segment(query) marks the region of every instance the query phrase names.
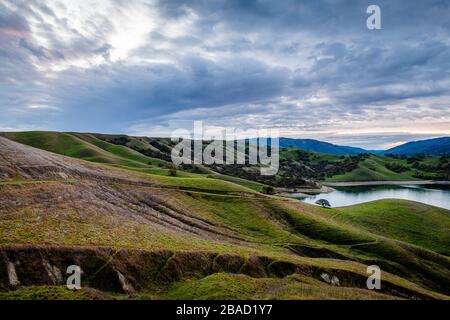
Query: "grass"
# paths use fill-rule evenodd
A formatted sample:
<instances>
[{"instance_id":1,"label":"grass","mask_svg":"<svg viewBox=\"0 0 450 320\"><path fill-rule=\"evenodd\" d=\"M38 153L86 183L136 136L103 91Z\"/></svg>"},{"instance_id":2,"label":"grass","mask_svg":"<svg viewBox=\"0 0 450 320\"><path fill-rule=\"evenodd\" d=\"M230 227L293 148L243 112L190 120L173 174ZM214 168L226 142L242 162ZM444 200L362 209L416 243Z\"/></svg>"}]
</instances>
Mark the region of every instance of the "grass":
<instances>
[{"instance_id":1,"label":"grass","mask_svg":"<svg viewBox=\"0 0 450 320\"><path fill-rule=\"evenodd\" d=\"M55 153L94 162L97 162L128 170L155 175L168 177L165 181L168 185L190 188L204 189L208 185L217 185L216 191L228 191L227 189L238 192L248 191L251 189L258 192L262 190L263 185L252 181L216 174L210 176L215 179L226 181L228 183L211 183L211 180L181 180L177 181L173 178L201 178L205 179L209 171L204 174L194 173L187 171L177 170L176 177L172 177L169 169L160 165L170 164L163 160L146 156L126 146L113 144L99 139L99 137L120 137L120 136L73 133L45 132L35 131L31 132L2 133L2 135L17 142ZM141 148L154 150L154 147L135 138L131 138L130 144ZM231 185L236 184L234 188ZM241 186L245 188L239 188Z\"/></svg>"},{"instance_id":2,"label":"grass","mask_svg":"<svg viewBox=\"0 0 450 320\"><path fill-rule=\"evenodd\" d=\"M16 212L2 215L0 226L0 244L36 244L72 246L108 246L118 248L128 248L153 250L162 249L185 250L216 250L220 252L233 252L236 248L219 242L213 243L194 237L188 237L160 228L156 228L122 217L101 212L82 212L71 209L60 210L56 212L50 211L45 212L39 208L32 208Z\"/></svg>"},{"instance_id":3,"label":"grass","mask_svg":"<svg viewBox=\"0 0 450 320\"><path fill-rule=\"evenodd\" d=\"M156 175L169 176L169 168L164 168L166 161L156 158L147 156L133 149L159 152L159 150L143 139L121 135L109 135L82 133L67 133L35 131L31 132L0 133L4 136L20 143L56 153L85 160L119 166L126 169ZM327 182L369 181L404 180L418 180L414 176L418 173L431 178L433 174L414 169L404 160L372 155L359 163L357 168L352 171L326 178ZM259 192L263 190L264 184L226 175L211 173L210 177L231 182ZM338 164L342 161L342 156L321 154L313 154L313 164L325 160ZM280 155L282 159L298 160L299 149L291 148L282 150ZM394 172L386 168L388 163L402 165L410 169L401 173ZM177 177L198 177L200 174L182 170L177 170ZM439 160L435 157L422 160L422 164L437 165ZM108 142L105 140L121 138L127 141L124 146ZM166 139L152 139L159 142L168 148ZM161 153L168 157L167 149ZM282 179L279 175L273 179Z\"/></svg>"},{"instance_id":4,"label":"grass","mask_svg":"<svg viewBox=\"0 0 450 320\"><path fill-rule=\"evenodd\" d=\"M269 207L273 217L287 225L293 233L316 240L323 243L328 243L342 245L349 245L374 241L374 238L369 234L362 232L356 228L329 219L329 209L324 209L304 204L292 204L288 202L280 201L271 201L267 204Z\"/></svg>"},{"instance_id":5,"label":"grass","mask_svg":"<svg viewBox=\"0 0 450 320\"><path fill-rule=\"evenodd\" d=\"M328 177L325 181L332 182L340 182L363 181L385 181L418 180L414 176L414 171L410 170L402 173L396 173L386 168L386 163L397 163L405 165L407 161L371 155L370 157L360 162L355 170L340 175L336 175L332 177Z\"/></svg>"},{"instance_id":6,"label":"grass","mask_svg":"<svg viewBox=\"0 0 450 320\"><path fill-rule=\"evenodd\" d=\"M132 212L133 203L124 203L119 212L111 212L115 202L111 199L111 205L90 206L90 202L79 202L74 197L70 202L48 205L24 201L32 196L25 194L35 187L41 195L71 194L81 187L83 192L89 192L89 187L82 180L68 183L41 181L35 185L19 179L0 182L0 192L6 194L17 187L17 196L22 196L23 205L2 208L0 219L0 245L19 244L73 246L103 246L152 250L161 249L203 251L249 255L261 255L305 264L344 269L357 269L359 273L365 274L364 266L358 263L381 263L383 270L400 275L404 280L385 273L403 286L414 286L405 279L434 290L440 290L448 284L449 275L450 211L403 200L385 200L343 208L325 209L291 200L267 197L257 193L263 185L243 179L217 175L202 175L179 170L176 177L167 176L167 169L147 164L153 160L125 147L107 143L94 136L81 138L72 134L37 132L7 134L15 140L47 150L88 160L100 162L123 169L138 171L140 176L154 182L155 186L141 191L155 196L185 213L202 219L237 235L243 240L238 243L207 239L154 224L143 223L142 216L137 217L123 212ZM294 298L369 298L370 293L348 288L325 287L309 278L269 279L256 279L244 276L217 274L205 278L177 283L163 296L169 298ZM354 261L333 259L311 258L294 254L284 247L295 244L328 249L344 255ZM395 179L393 173L386 170L381 159L371 157L363 161L362 171L352 172L354 180L365 177ZM138 187L130 186L122 191L128 194ZM18 297L30 294L23 290ZM47 297L42 292L35 297Z\"/></svg>"},{"instance_id":7,"label":"grass","mask_svg":"<svg viewBox=\"0 0 450 320\"><path fill-rule=\"evenodd\" d=\"M6 180L0 179L0 185L20 185L27 184L44 183L48 183L52 181L46 180L30 180L14 179L10 179Z\"/></svg>"},{"instance_id":8,"label":"grass","mask_svg":"<svg viewBox=\"0 0 450 320\"><path fill-rule=\"evenodd\" d=\"M100 149L90 145L79 139L71 135L65 133L49 132L20 132L16 133L4 133L3 135L8 138L23 144L55 153L96 162L105 163L115 163L115 159L106 152L104 152Z\"/></svg>"},{"instance_id":9,"label":"grass","mask_svg":"<svg viewBox=\"0 0 450 320\"><path fill-rule=\"evenodd\" d=\"M0 220L0 244L27 244L69 246L111 246L117 248L131 248L151 250L164 249L214 252L239 254L244 256L253 255L263 255L294 262L341 269L354 270L364 274L365 268L353 266L355 262L347 261L301 257L290 254L283 248L284 244L307 244L340 248L354 259L364 261L377 259L407 265L402 276L416 277L417 270L416 261L434 269L433 277L440 273L446 275L438 261L443 257L432 258L437 263L431 267L431 261L424 258L418 259L414 252L408 252L390 241L382 241L369 231L361 232L357 223L345 220L337 216L340 212L336 209L329 210L285 200L264 200L245 197L197 193L187 193L180 191L169 191L170 195L179 201L171 204L175 206L184 205L197 215L216 224L228 226L250 242L246 245L235 245L224 242L207 240L173 231L144 224L126 217L102 211L92 211L87 208L81 212L71 208L42 208L38 206L25 208L19 211L3 214ZM341 289L301 283L277 282L281 279L269 279L265 281L242 276L213 275L208 278L176 284L163 298L250 298L344 298L368 297L366 292L353 289ZM412 286L409 282L393 277L403 286ZM215 293L206 289L217 287ZM416 283L423 283L420 279L414 279ZM254 288L267 288L266 292L262 290ZM223 288L230 288L226 292Z\"/></svg>"},{"instance_id":10,"label":"grass","mask_svg":"<svg viewBox=\"0 0 450 320\"><path fill-rule=\"evenodd\" d=\"M121 165L112 165L115 167L133 171L150 174L152 175L165 176L171 176L170 170L168 169L156 166L152 166L141 168L132 167ZM177 170L176 173L176 177L191 178L203 178L206 176L205 175L193 173L185 171Z\"/></svg>"},{"instance_id":11,"label":"grass","mask_svg":"<svg viewBox=\"0 0 450 320\"><path fill-rule=\"evenodd\" d=\"M179 177L159 176L155 176L151 178L156 182L166 186L177 187L183 189L202 191L214 192L221 193L255 193L252 189L230 182L216 179L208 178L191 178Z\"/></svg>"},{"instance_id":12,"label":"grass","mask_svg":"<svg viewBox=\"0 0 450 320\"><path fill-rule=\"evenodd\" d=\"M210 175L207 177L211 178L227 181L240 185L258 192L262 192L265 185L264 184L253 181L240 178L221 174L212 174L214 175Z\"/></svg>"},{"instance_id":13,"label":"grass","mask_svg":"<svg viewBox=\"0 0 450 320\"><path fill-rule=\"evenodd\" d=\"M125 146L109 143L105 141L101 140L94 136L89 134L72 134L77 137L110 153L116 156L129 162L130 161L136 162L137 164L141 164L141 166L156 165L163 163L166 161L146 156Z\"/></svg>"},{"instance_id":14,"label":"grass","mask_svg":"<svg viewBox=\"0 0 450 320\"><path fill-rule=\"evenodd\" d=\"M266 278L253 278L248 276L231 274L217 273L199 280L193 280L177 283L167 291L164 296L170 299L197 300L209 299L224 300L271 299L392 299L392 297L360 289L352 288L333 287L314 279L297 275L290 276L282 279Z\"/></svg>"},{"instance_id":15,"label":"grass","mask_svg":"<svg viewBox=\"0 0 450 320\"><path fill-rule=\"evenodd\" d=\"M36 131L33 132L2 133L2 135L17 142L48 151L59 154L89 161L112 165L130 170L155 174L169 175L169 170L161 168L158 166L166 161L146 156L127 147L113 144L103 141L90 134L67 133L51 132L42 132ZM180 176L192 176L187 173L185 175L180 172Z\"/></svg>"},{"instance_id":16,"label":"grass","mask_svg":"<svg viewBox=\"0 0 450 320\"><path fill-rule=\"evenodd\" d=\"M18 289L14 291L6 292L0 292L0 300L91 300L95 298L92 294L87 291L83 289L76 291L70 290L63 286L35 286L33 287L26 287Z\"/></svg>"},{"instance_id":17,"label":"grass","mask_svg":"<svg viewBox=\"0 0 450 320\"><path fill-rule=\"evenodd\" d=\"M370 232L416 245L450 256L450 211L420 203L397 199L387 199L336 209L337 212L335 216L345 221L348 221L361 227Z\"/></svg>"},{"instance_id":18,"label":"grass","mask_svg":"<svg viewBox=\"0 0 450 320\"><path fill-rule=\"evenodd\" d=\"M269 212L260 199L254 199L242 197L219 195L213 195L204 194L196 196L197 204L211 214L211 218L218 222L227 226L241 235L245 237L250 241L261 243L274 245L282 243L293 242L301 242L300 238L282 229L274 221L269 218Z\"/></svg>"}]
</instances>

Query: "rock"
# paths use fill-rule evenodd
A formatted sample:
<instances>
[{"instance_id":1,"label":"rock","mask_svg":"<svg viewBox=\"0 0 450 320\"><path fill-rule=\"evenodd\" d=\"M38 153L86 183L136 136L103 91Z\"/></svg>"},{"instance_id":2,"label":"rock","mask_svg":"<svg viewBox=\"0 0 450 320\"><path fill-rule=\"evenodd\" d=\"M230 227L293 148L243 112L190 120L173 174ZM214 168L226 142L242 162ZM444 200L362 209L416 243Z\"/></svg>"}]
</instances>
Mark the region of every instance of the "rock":
<instances>
[{"instance_id":1,"label":"rock","mask_svg":"<svg viewBox=\"0 0 450 320\"><path fill-rule=\"evenodd\" d=\"M21 285L20 284L20 282L17 276L17 274L15 268L15 264L9 261L7 261L7 271L10 285L14 287Z\"/></svg>"},{"instance_id":2,"label":"rock","mask_svg":"<svg viewBox=\"0 0 450 320\"><path fill-rule=\"evenodd\" d=\"M52 280L53 284L59 284L63 283L63 277L61 272L59 268L50 264L46 259L42 259L42 261L44 268L45 268L50 279Z\"/></svg>"},{"instance_id":3,"label":"rock","mask_svg":"<svg viewBox=\"0 0 450 320\"><path fill-rule=\"evenodd\" d=\"M135 290L133 286L127 280L123 274L118 271L117 270L117 274L120 282L122 286L123 291L126 292L130 293L135 292Z\"/></svg>"},{"instance_id":4,"label":"rock","mask_svg":"<svg viewBox=\"0 0 450 320\"><path fill-rule=\"evenodd\" d=\"M340 286L340 282L338 277L329 275L328 273L323 273L322 272L321 277L325 282L334 286Z\"/></svg>"}]
</instances>

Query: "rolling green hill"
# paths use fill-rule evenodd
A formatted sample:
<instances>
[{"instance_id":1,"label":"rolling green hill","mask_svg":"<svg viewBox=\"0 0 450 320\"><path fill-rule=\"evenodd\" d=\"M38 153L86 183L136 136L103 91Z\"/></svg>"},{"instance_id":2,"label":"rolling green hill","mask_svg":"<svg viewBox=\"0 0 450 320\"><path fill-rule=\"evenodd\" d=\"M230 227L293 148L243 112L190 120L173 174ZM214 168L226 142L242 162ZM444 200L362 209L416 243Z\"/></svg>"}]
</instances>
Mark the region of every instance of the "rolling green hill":
<instances>
[{"instance_id":1,"label":"rolling green hill","mask_svg":"<svg viewBox=\"0 0 450 320\"><path fill-rule=\"evenodd\" d=\"M413 180L428 179L447 180L450 174L449 157L428 157L422 156L406 157L383 156L362 154L350 156L313 153L294 148L282 148L280 152L280 167L277 175L268 177L259 175L259 168L254 166L214 165L208 167L183 165L176 168L176 175L183 177L209 177L233 182L257 191L263 191L265 185L290 188L305 187L315 187L313 181L342 182L361 181ZM169 138L162 138L132 137L125 135L115 135L84 133L31 132L1 133L0 134L8 138L27 145L64 155L146 173L166 176L175 174L174 167L171 162L171 149L173 144Z\"/></svg>"},{"instance_id":2,"label":"rolling green hill","mask_svg":"<svg viewBox=\"0 0 450 320\"><path fill-rule=\"evenodd\" d=\"M140 168L146 167L155 159L150 159L128 148L107 143L100 140L88 134L76 134L53 132L19 132L17 133L3 133L2 135L8 138L23 144L29 145L37 148L67 156L78 158L90 161L111 164Z\"/></svg>"},{"instance_id":3,"label":"rolling green hill","mask_svg":"<svg viewBox=\"0 0 450 320\"><path fill-rule=\"evenodd\" d=\"M46 261L53 268L64 268L62 262L74 259L83 264L88 286L100 291L100 296L127 298L275 298L344 298L348 299L405 298L429 298L446 299L450 293L450 266L448 232L450 211L406 201L386 200L344 208L324 209L287 198L264 195L256 191L259 186L248 182L199 174L195 177L154 175L138 170L148 160L133 152L96 141L93 137L80 137L70 134L40 133L13 137L56 152L82 158L85 150L94 150L110 161L98 165L81 160L66 158L0 138L3 160L0 172L4 178L0 184L0 271L13 260L23 288L11 287L4 273L0 273L0 289L9 292L0 297L65 297L65 291L48 285L57 285L57 280L49 280L47 273L40 274L28 266L42 265ZM383 290L377 293L365 290L366 266L378 264L383 269ZM330 283L329 278L336 277L340 285ZM93 298L90 291L79 298ZM135 167L121 165L119 161L126 161Z\"/></svg>"},{"instance_id":4,"label":"rolling green hill","mask_svg":"<svg viewBox=\"0 0 450 320\"><path fill-rule=\"evenodd\" d=\"M170 169L174 167L170 161L170 140L162 138L140 138L123 135L113 135L82 133L69 133L34 131L28 132L0 133L0 135L17 142L37 148L63 155L94 162L102 163L121 168L154 175L167 176L171 175ZM217 174L205 168L197 170L185 170L179 167L176 171L176 176L187 178L204 178L209 177L226 181L230 181L255 190L260 191L264 185L256 182L229 176ZM150 153L154 157L146 155ZM159 149L150 143L155 144Z\"/></svg>"},{"instance_id":5,"label":"rolling green hill","mask_svg":"<svg viewBox=\"0 0 450 320\"><path fill-rule=\"evenodd\" d=\"M339 211L335 216L351 223L359 226L370 232L387 237L423 247L450 256L450 215L448 210L425 205L421 203L397 199L389 199L378 201L336 209Z\"/></svg>"},{"instance_id":6,"label":"rolling green hill","mask_svg":"<svg viewBox=\"0 0 450 320\"><path fill-rule=\"evenodd\" d=\"M379 156L371 155L371 156L358 163L358 167L352 171L327 178L326 181L332 182L363 181L380 181L393 180L391 181L400 180L419 180L415 174L416 172L409 167L403 172L395 172L387 168L386 165L395 163L396 164L406 165L406 161L385 158Z\"/></svg>"}]
</instances>

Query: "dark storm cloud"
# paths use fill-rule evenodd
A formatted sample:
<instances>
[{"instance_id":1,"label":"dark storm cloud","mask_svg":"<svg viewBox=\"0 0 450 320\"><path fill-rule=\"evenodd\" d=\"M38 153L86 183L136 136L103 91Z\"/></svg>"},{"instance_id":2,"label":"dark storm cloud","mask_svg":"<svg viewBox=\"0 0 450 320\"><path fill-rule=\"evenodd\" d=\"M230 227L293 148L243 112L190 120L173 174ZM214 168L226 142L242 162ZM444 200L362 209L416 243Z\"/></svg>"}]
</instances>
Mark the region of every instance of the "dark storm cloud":
<instances>
[{"instance_id":1,"label":"dark storm cloud","mask_svg":"<svg viewBox=\"0 0 450 320\"><path fill-rule=\"evenodd\" d=\"M64 84L53 83L59 89L53 94L58 105L63 105L67 108L64 112L71 119L77 119L82 123L96 122L101 126L103 121L109 126L116 120L131 121L141 118L154 118L177 111L205 106L212 108L224 105L262 100L267 99L280 93L286 78L286 71L282 69L270 68L258 62L241 60L237 66L234 61L224 61L219 65L210 63L198 58L190 58L189 61L183 61L183 70L167 65L150 67L143 69L139 67L131 67L119 64L108 68L98 68L66 74ZM88 112L79 112L90 108L96 106ZM96 78L95 83L89 82L90 78ZM76 90L78 95L74 96Z\"/></svg>"},{"instance_id":2,"label":"dark storm cloud","mask_svg":"<svg viewBox=\"0 0 450 320\"><path fill-rule=\"evenodd\" d=\"M236 126L274 126L313 131L330 131L349 130L352 124L360 128L379 125L380 121L391 126L403 119L414 122L428 117L442 123L449 122L450 70L450 3L446 1L250 1L246 0L186 1L94 1L78 10L83 1L7 1L0 4L0 109L0 128L39 128L60 130L119 131L128 132L160 125L170 126L184 119L199 119L218 124L230 123ZM366 9L369 4L378 4L382 11L382 30L370 31L366 28Z\"/></svg>"}]
</instances>

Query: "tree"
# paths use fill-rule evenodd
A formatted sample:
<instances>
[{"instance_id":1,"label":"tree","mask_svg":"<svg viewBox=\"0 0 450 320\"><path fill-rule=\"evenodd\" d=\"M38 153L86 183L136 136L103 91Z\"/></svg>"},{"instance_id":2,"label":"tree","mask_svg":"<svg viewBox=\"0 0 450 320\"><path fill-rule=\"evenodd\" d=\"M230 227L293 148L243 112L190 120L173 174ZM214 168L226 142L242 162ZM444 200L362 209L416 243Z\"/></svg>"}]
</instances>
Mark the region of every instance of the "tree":
<instances>
[{"instance_id":1,"label":"tree","mask_svg":"<svg viewBox=\"0 0 450 320\"><path fill-rule=\"evenodd\" d=\"M262 191L264 192L262 193L268 194L270 195L275 194L275 189L271 186L263 186Z\"/></svg>"},{"instance_id":2,"label":"tree","mask_svg":"<svg viewBox=\"0 0 450 320\"><path fill-rule=\"evenodd\" d=\"M315 203L323 207L324 208L331 208L331 205L328 200L324 199L320 199L315 202Z\"/></svg>"}]
</instances>

